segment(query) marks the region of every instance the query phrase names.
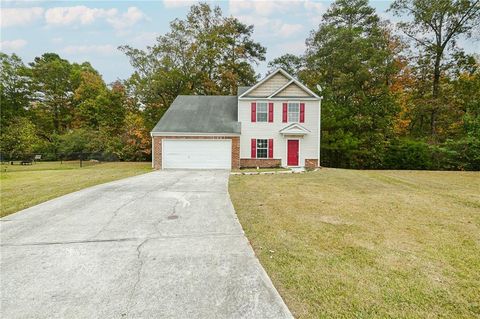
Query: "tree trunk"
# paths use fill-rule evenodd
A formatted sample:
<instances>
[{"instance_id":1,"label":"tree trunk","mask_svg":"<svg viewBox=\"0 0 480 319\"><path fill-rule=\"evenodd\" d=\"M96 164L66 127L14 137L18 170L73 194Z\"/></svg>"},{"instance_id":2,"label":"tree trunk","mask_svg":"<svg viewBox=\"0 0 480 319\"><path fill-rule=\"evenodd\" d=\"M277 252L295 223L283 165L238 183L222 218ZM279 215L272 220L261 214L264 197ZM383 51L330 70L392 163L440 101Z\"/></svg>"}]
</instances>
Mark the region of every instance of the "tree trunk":
<instances>
[{"instance_id":1,"label":"tree trunk","mask_svg":"<svg viewBox=\"0 0 480 319\"><path fill-rule=\"evenodd\" d=\"M430 132L432 137L435 137L436 133L436 116L437 110L435 106L434 105L430 113L430 126L431 132ZM435 104L435 101L434 102Z\"/></svg>"},{"instance_id":2,"label":"tree trunk","mask_svg":"<svg viewBox=\"0 0 480 319\"><path fill-rule=\"evenodd\" d=\"M439 95L440 77L440 64L441 60L442 52L437 52L435 59L434 71L433 86L432 94L434 99L437 99Z\"/></svg>"},{"instance_id":3,"label":"tree trunk","mask_svg":"<svg viewBox=\"0 0 480 319\"><path fill-rule=\"evenodd\" d=\"M432 137L436 137L436 118L438 98L440 94L440 80L441 72L440 68L441 58L444 50L438 50L435 57L434 72L433 82L432 95L432 103L433 103L431 111L430 122L430 132Z\"/></svg>"}]
</instances>

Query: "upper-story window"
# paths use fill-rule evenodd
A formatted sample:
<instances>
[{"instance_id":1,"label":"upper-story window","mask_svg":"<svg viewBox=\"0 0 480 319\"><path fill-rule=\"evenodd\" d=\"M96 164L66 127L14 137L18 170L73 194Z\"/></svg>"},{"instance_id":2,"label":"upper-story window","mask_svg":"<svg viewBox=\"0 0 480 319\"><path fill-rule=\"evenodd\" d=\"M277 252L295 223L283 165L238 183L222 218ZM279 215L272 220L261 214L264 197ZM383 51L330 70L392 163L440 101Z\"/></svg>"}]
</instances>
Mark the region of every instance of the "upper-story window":
<instances>
[{"instance_id":1,"label":"upper-story window","mask_svg":"<svg viewBox=\"0 0 480 319\"><path fill-rule=\"evenodd\" d=\"M289 102L288 105L288 122L299 122L300 116L300 103L298 102Z\"/></svg>"},{"instance_id":2,"label":"upper-story window","mask_svg":"<svg viewBox=\"0 0 480 319\"><path fill-rule=\"evenodd\" d=\"M259 122L267 122L268 118L268 106L267 102L257 102L256 115L256 121Z\"/></svg>"}]
</instances>

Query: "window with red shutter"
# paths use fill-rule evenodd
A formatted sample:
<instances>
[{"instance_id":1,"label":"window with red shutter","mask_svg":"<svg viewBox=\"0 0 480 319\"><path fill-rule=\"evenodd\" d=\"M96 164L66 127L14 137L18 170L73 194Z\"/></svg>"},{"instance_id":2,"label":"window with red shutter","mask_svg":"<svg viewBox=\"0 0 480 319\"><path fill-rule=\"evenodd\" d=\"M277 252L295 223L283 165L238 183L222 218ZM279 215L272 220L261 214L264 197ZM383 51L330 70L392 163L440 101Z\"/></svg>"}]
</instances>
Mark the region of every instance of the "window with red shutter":
<instances>
[{"instance_id":1,"label":"window with red shutter","mask_svg":"<svg viewBox=\"0 0 480 319\"><path fill-rule=\"evenodd\" d=\"M270 102L269 105L268 118L268 122L272 123L273 121L274 115L273 111L274 113L274 103Z\"/></svg>"},{"instance_id":2,"label":"window with red shutter","mask_svg":"<svg viewBox=\"0 0 480 319\"><path fill-rule=\"evenodd\" d=\"M256 139L251 139L251 158L256 158Z\"/></svg>"},{"instance_id":3,"label":"window with red shutter","mask_svg":"<svg viewBox=\"0 0 480 319\"><path fill-rule=\"evenodd\" d=\"M283 103L283 107L282 122L285 123L287 122L287 113L288 105L287 103Z\"/></svg>"},{"instance_id":4,"label":"window with red shutter","mask_svg":"<svg viewBox=\"0 0 480 319\"><path fill-rule=\"evenodd\" d=\"M300 123L304 123L305 119L305 105L304 103L300 103Z\"/></svg>"},{"instance_id":5,"label":"window with red shutter","mask_svg":"<svg viewBox=\"0 0 480 319\"><path fill-rule=\"evenodd\" d=\"M268 158L273 158L273 139L269 139L268 142Z\"/></svg>"},{"instance_id":6,"label":"window with red shutter","mask_svg":"<svg viewBox=\"0 0 480 319\"><path fill-rule=\"evenodd\" d=\"M256 122L256 104L257 103L253 102L251 104L251 122Z\"/></svg>"}]
</instances>

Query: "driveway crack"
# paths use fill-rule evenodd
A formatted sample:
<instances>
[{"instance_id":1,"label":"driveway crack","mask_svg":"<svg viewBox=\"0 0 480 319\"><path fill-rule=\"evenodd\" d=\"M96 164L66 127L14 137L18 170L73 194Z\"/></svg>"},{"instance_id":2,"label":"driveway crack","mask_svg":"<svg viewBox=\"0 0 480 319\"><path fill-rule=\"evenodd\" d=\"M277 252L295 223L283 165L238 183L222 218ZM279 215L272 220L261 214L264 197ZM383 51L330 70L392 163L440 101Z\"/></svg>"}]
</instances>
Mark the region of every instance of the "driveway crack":
<instances>
[{"instance_id":1,"label":"driveway crack","mask_svg":"<svg viewBox=\"0 0 480 319\"><path fill-rule=\"evenodd\" d=\"M129 298L129 304L127 308L127 313L129 312L132 305L134 295L137 288L140 283L141 279L141 275L143 268L144 265L144 261L142 257L142 253L141 249L145 243L149 241L152 238L146 238L136 247L137 257L138 262L139 260L139 264L137 268L136 279L136 280L131 290Z\"/></svg>"},{"instance_id":2,"label":"driveway crack","mask_svg":"<svg viewBox=\"0 0 480 319\"><path fill-rule=\"evenodd\" d=\"M163 190L161 189L157 189L153 190L147 191L142 194L141 195L134 198L123 204L112 212L112 216L110 218L105 224L95 235L91 237L92 239L96 238L106 229L110 226L113 221L117 216L121 209L136 201L144 198L149 194L156 191Z\"/></svg>"}]
</instances>

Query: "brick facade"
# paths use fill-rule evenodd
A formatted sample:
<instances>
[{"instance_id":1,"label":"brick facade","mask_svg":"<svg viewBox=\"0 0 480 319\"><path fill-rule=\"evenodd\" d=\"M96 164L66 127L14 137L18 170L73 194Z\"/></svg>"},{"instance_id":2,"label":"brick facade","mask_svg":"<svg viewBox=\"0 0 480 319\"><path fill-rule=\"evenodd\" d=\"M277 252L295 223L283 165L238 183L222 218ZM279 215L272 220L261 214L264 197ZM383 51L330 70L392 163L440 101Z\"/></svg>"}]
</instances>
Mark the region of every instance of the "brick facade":
<instances>
[{"instance_id":1,"label":"brick facade","mask_svg":"<svg viewBox=\"0 0 480 319\"><path fill-rule=\"evenodd\" d=\"M222 139L220 140L228 139L232 139L232 149L231 156L232 169L240 168L240 138L237 136L153 136L154 164L154 169L162 169L162 138L171 139Z\"/></svg>"},{"instance_id":2,"label":"brick facade","mask_svg":"<svg viewBox=\"0 0 480 319\"><path fill-rule=\"evenodd\" d=\"M173 139L232 139L232 169L245 168L270 168L281 167L281 159L256 159L244 158L240 159L240 138L237 136L153 136L154 166L155 169L161 169L162 161L162 138ZM305 168L319 168L317 159L305 159Z\"/></svg>"},{"instance_id":3,"label":"brick facade","mask_svg":"<svg viewBox=\"0 0 480 319\"><path fill-rule=\"evenodd\" d=\"M308 168L315 168L319 167L318 164L318 159L305 159L305 167Z\"/></svg>"},{"instance_id":4,"label":"brick facade","mask_svg":"<svg viewBox=\"0 0 480 319\"><path fill-rule=\"evenodd\" d=\"M257 167L262 168L271 168L280 167L281 165L281 159L253 159L244 158L240 159L240 167L245 168L255 168Z\"/></svg>"}]
</instances>

